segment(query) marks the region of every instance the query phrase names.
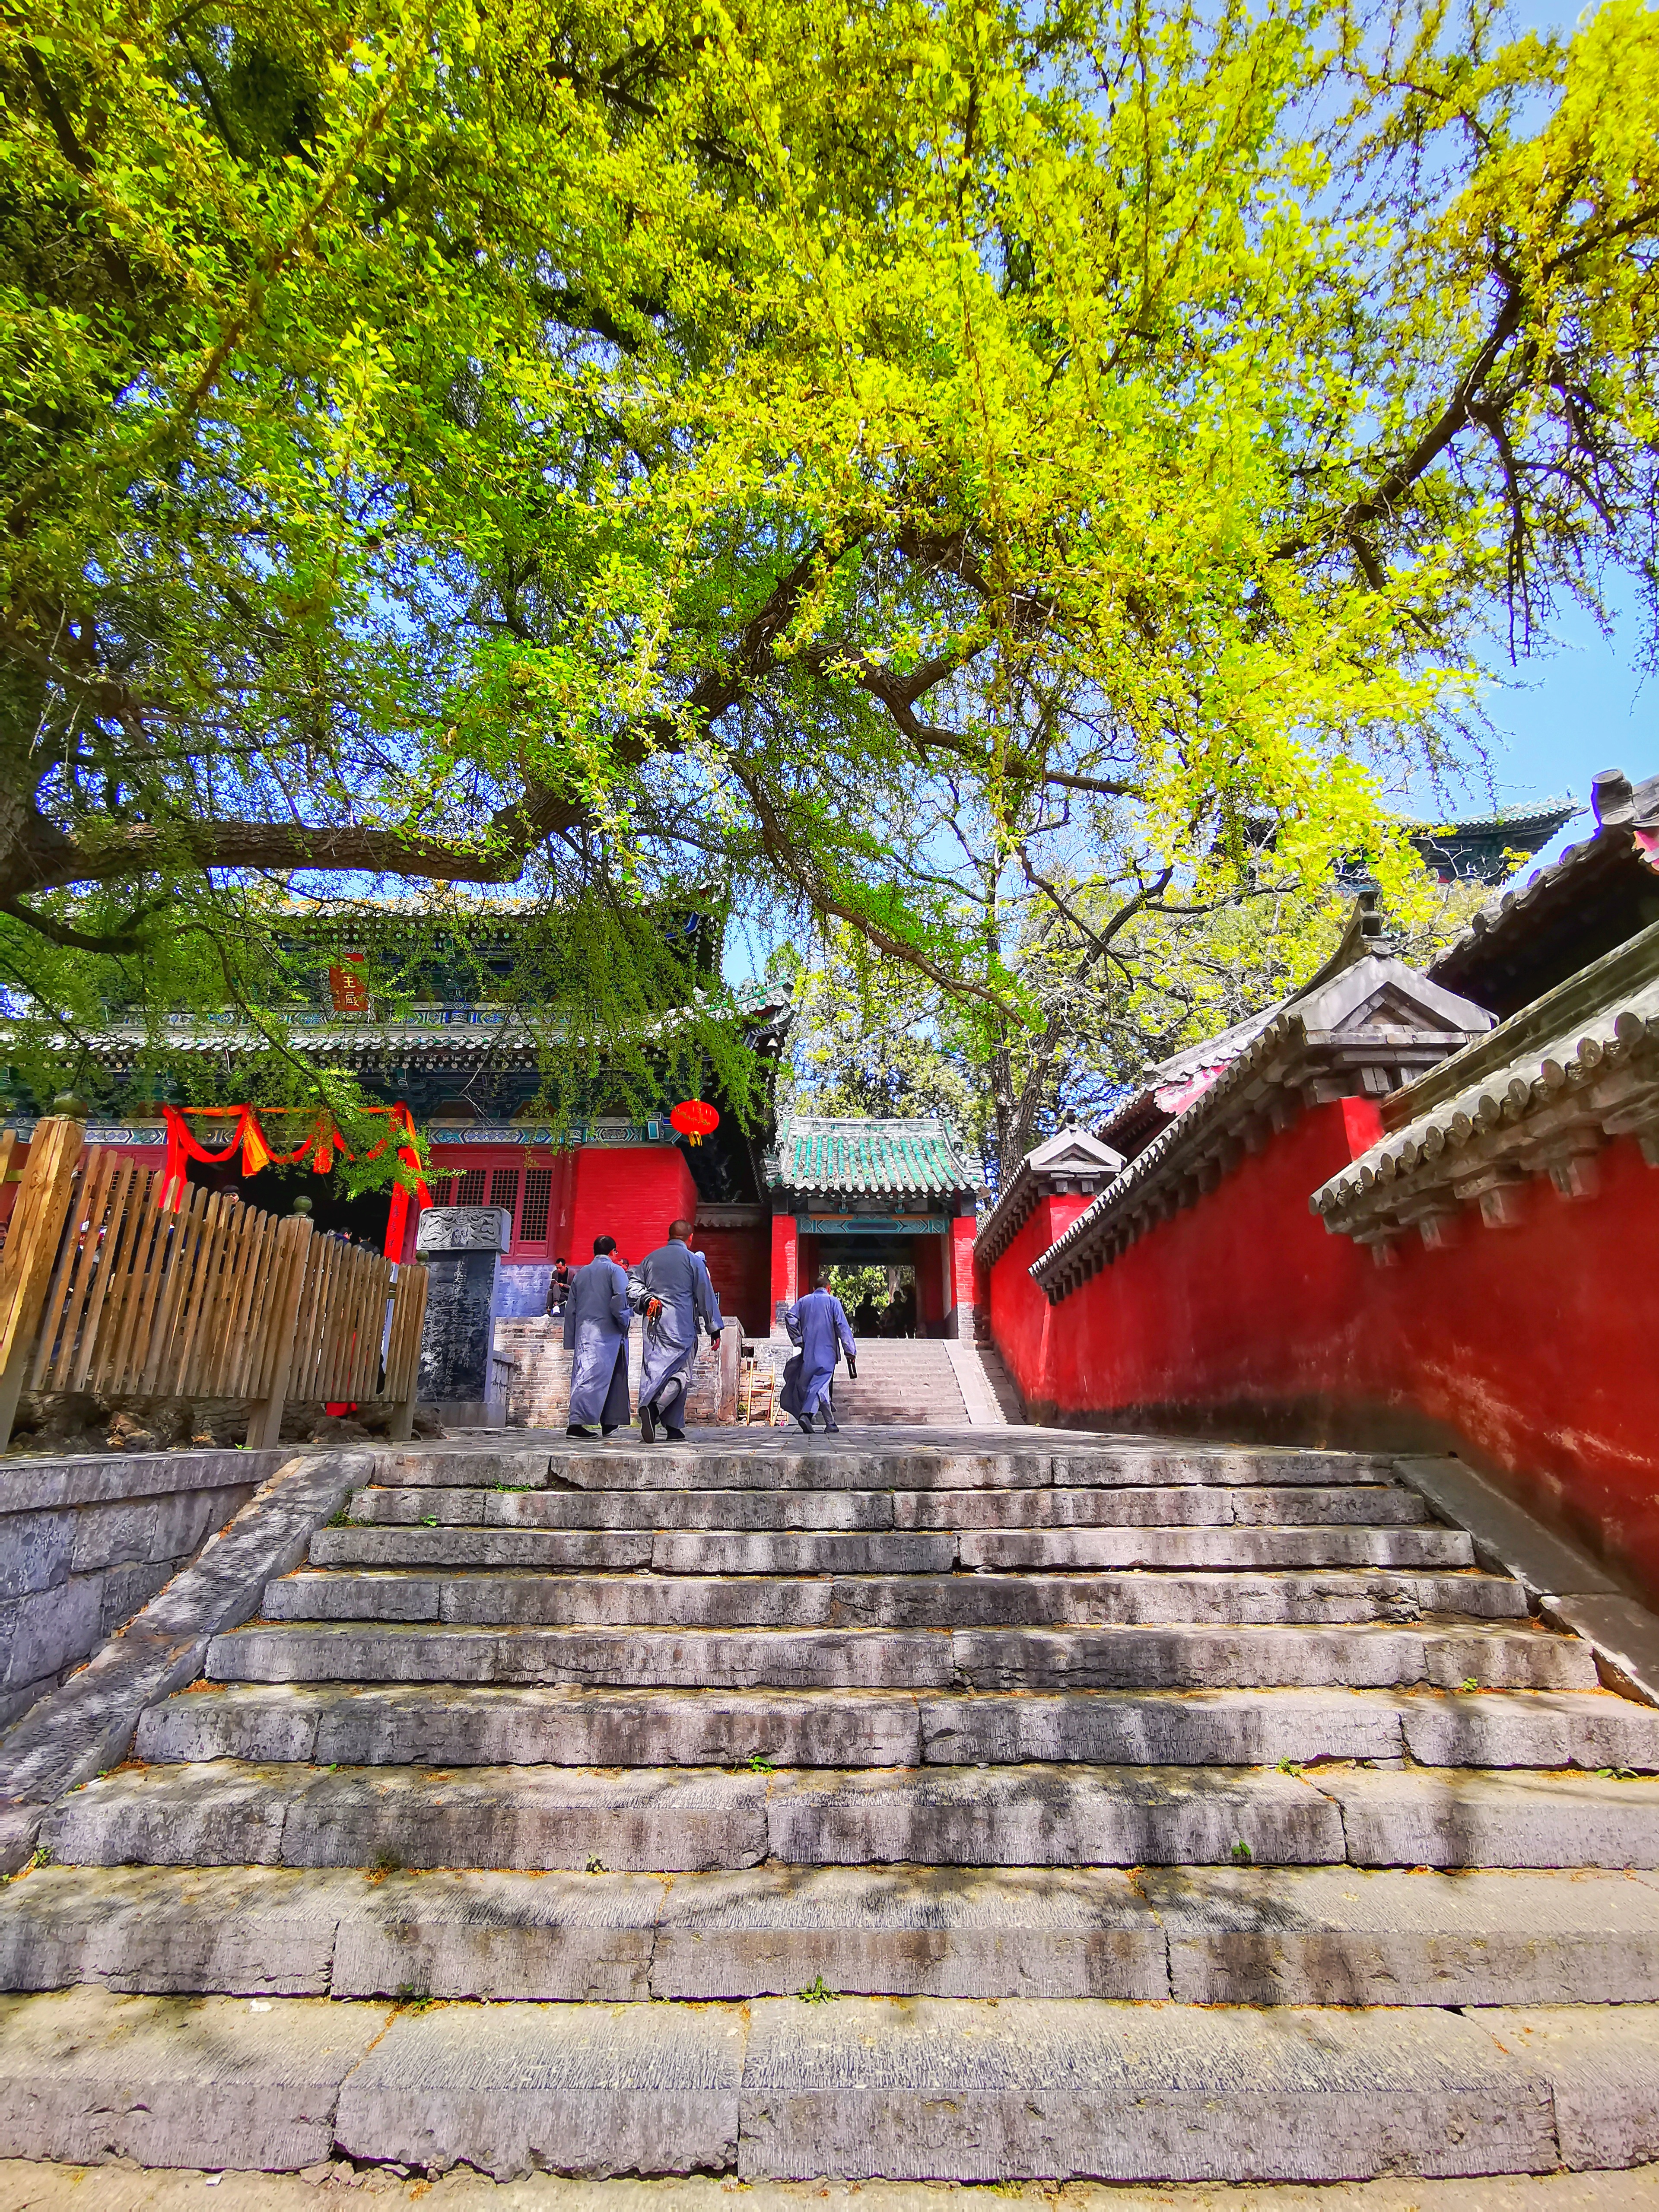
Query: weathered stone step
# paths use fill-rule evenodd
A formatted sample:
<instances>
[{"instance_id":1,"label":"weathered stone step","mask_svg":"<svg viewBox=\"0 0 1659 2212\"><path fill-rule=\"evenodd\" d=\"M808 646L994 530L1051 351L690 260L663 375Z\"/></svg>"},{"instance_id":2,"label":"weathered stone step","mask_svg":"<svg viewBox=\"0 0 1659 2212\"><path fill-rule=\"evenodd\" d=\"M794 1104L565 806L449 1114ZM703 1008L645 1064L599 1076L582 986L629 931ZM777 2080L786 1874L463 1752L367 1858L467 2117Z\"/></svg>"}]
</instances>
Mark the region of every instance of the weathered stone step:
<instances>
[{"instance_id":1,"label":"weathered stone step","mask_svg":"<svg viewBox=\"0 0 1659 2212\"><path fill-rule=\"evenodd\" d=\"M110 2160L212 2171L300 2170L333 2156L441 2172L463 2161L501 2180L528 2172L956 2180L1291 2181L1547 2172L1631 2165L1645 2156L1655 2130L1659 2022L1649 2007L1437 2010L1237 2008L1030 1998L991 2003L922 1997L907 2005L852 1996L834 2003L442 2005L423 2009L311 1997L171 2000L83 1988L0 2003L0 2145L11 2156L82 2165Z\"/></svg>"},{"instance_id":2,"label":"weathered stone step","mask_svg":"<svg viewBox=\"0 0 1659 2212\"><path fill-rule=\"evenodd\" d=\"M453 1487L459 1483L539 1488L569 1486L586 1491L775 1489L917 1491L1219 1485L1266 1487L1392 1483L1396 1478L1393 1461L1382 1456L1269 1448L1227 1448L1128 1440L1106 1447L1090 1443L1042 1449L1013 1445L1000 1450L929 1444L872 1451L834 1437L805 1441L798 1431L754 1431L744 1443L642 1448L635 1443L572 1443L542 1450L456 1449L375 1454L375 1480L379 1485Z\"/></svg>"},{"instance_id":3,"label":"weathered stone step","mask_svg":"<svg viewBox=\"0 0 1659 2212\"><path fill-rule=\"evenodd\" d=\"M839 1994L1164 2000L1196 2003L1443 2005L1627 2003L1659 2001L1659 1882L1611 1872L1414 1874L1325 1868L1067 1869L766 1867L707 1875L398 1871L371 1882L356 1870L222 1868L43 1869L0 1897L0 1990L46 1990L90 1983L119 1992L560 2002L714 2001L794 1995L816 1984Z\"/></svg>"},{"instance_id":4,"label":"weathered stone step","mask_svg":"<svg viewBox=\"0 0 1659 2212\"><path fill-rule=\"evenodd\" d=\"M1659 1876L1622 1870L1361 1870L1347 1869L1146 1869L1135 1886L1167 1933L1172 1997L1200 2004L1442 2006L1653 2002L1659 1996Z\"/></svg>"},{"instance_id":5,"label":"weathered stone step","mask_svg":"<svg viewBox=\"0 0 1659 2212\"><path fill-rule=\"evenodd\" d=\"M833 1490L647 1490L628 1492L374 1486L354 1493L348 1516L355 1527L410 1527L416 1524L532 1529L688 1529L709 1530L945 1528L1018 1530L1093 1527L1362 1524L1376 1527L1419 1524L1430 1517L1420 1495L1397 1484L1358 1482L1334 1486L1264 1487L1209 1486L935 1492Z\"/></svg>"},{"instance_id":6,"label":"weathered stone step","mask_svg":"<svg viewBox=\"0 0 1659 2212\"><path fill-rule=\"evenodd\" d=\"M1510 1621L1526 1617L1527 1601L1519 1583L1480 1572L1440 1575L1362 1569L1285 1573L1140 1571L1038 1575L953 1574L927 1571L920 1553L908 1571L898 1572L793 1578L784 1574L650 1574L467 1571L428 1573L328 1568L303 1570L266 1586L263 1616L271 1621L350 1620L517 1626L801 1629L811 1626L909 1629L1134 1623L1414 1622L1427 1613Z\"/></svg>"},{"instance_id":7,"label":"weathered stone step","mask_svg":"<svg viewBox=\"0 0 1659 2212\"><path fill-rule=\"evenodd\" d=\"M769 1860L792 1864L1115 1865L1226 1863L1242 1842L1260 1863L1339 1862L1345 1853L1339 1808L1317 1789L1273 1771L1023 1767L983 1771L810 1771L772 1776L712 1771L501 1767L447 1774L414 1768L319 1769L222 1763L125 1771L90 1784L52 1811L41 1832L57 1862L76 1865L158 1864L555 1869L678 1872L742 1869Z\"/></svg>"},{"instance_id":8,"label":"weathered stone step","mask_svg":"<svg viewBox=\"0 0 1659 2212\"><path fill-rule=\"evenodd\" d=\"M1444 1690L1246 1689L1025 1692L921 1698L921 1759L927 1764L998 1765L1037 1760L1229 1765L1409 1759L1424 1766L1659 1771L1659 1712L1604 1691L1515 1691L1465 1694Z\"/></svg>"},{"instance_id":9,"label":"weathered stone step","mask_svg":"<svg viewBox=\"0 0 1659 2212\"><path fill-rule=\"evenodd\" d=\"M775 1532L713 1535L621 1530L574 1531L496 1528L319 1528L311 1540L312 1566L630 1569L691 1574L949 1573L957 1565L957 1539L950 1533Z\"/></svg>"},{"instance_id":10,"label":"weathered stone step","mask_svg":"<svg viewBox=\"0 0 1659 2212\"><path fill-rule=\"evenodd\" d=\"M1659 1770L1659 1712L1604 1691L1488 1692L1320 1690L1105 1691L969 1696L854 1690L831 1692L305 1686L285 1684L201 1686L176 1695L142 1717L134 1750L143 1760L301 1761L325 1765L726 1765L764 1759L780 1767L1008 1764L1044 1760L1117 1764L1248 1765L1410 1758L1425 1765Z\"/></svg>"},{"instance_id":11,"label":"weathered stone step","mask_svg":"<svg viewBox=\"0 0 1659 2212\"><path fill-rule=\"evenodd\" d=\"M1457 1571L1474 1567L1473 1541L1465 1531L1434 1527L1279 1527L1259 1525L1222 1528L1129 1529L1097 1528L963 1533L957 1539L959 1565L989 1570L1240 1568L1284 1569L1338 1567Z\"/></svg>"},{"instance_id":12,"label":"weathered stone step","mask_svg":"<svg viewBox=\"0 0 1659 2212\"><path fill-rule=\"evenodd\" d=\"M327 1527L315 1532L309 1548L312 1566L641 1569L679 1575L940 1574L961 1566L977 1570L1319 1568L1334 1567L1459 1571L1474 1566L1471 1539L1462 1531L1424 1526L1337 1528L1250 1526L1057 1528L1016 1532L732 1532L448 1527Z\"/></svg>"},{"instance_id":13,"label":"weathered stone step","mask_svg":"<svg viewBox=\"0 0 1659 2212\"><path fill-rule=\"evenodd\" d=\"M1267 1687L1389 1687L1588 1689L1596 1686L1595 1660L1588 1644L1533 1627L1227 1626L896 1631L852 1629L718 1631L605 1627L558 1629L281 1624L240 1629L212 1640L204 1672L216 1680L283 1682L578 1683L620 1687L1031 1689Z\"/></svg>"},{"instance_id":14,"label":"weathered stone step","mask_svg":"<svg viewBox=\"0 0 1659 2212\"><path fill-rule=\"evenodd\" d=\"M1574 1775L1336 1768L1294 1776L1268 1770L1066 1765L740 1772L673 1769L301 1767L224 1762L120 1770L64 1800L44 1820L40 1838L60 1863L572 1869L664 1871L728 1869L757 1864L1144 1865L1349 1863L1377 1866L1651 1867L1659 1863L1659 1782Z\"/></svg>"},{"instance_id":15,"label":"weathered stone step","mask_svg":"<svg viewBox=\"0 0 1659 2212\"><path fill-rule=\"evenodd\" d=\"M953 1674L958 1686L981 1691L1133 1687L1407 1687L1419 1683L1443 1689L1589 1689L1598 1680L1590 1648L1575 1639L1518 1626L1466 1630L1437 1625L1416 1630L1375 1626L1299 1626L961 1630L951 1634Z\"/></svg>"}]
</instances>

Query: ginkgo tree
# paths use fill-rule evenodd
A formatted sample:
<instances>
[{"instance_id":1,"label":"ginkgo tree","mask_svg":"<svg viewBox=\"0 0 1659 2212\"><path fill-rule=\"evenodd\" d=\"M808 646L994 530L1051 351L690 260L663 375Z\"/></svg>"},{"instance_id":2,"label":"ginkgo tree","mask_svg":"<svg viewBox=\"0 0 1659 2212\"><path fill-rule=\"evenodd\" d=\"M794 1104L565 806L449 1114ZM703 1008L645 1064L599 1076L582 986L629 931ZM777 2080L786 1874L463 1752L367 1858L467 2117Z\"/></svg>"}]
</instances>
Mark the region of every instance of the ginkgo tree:
<instances>
[{"instance_id":1,"label":"ginkgo tree","mask_svg":"<svg viewBox=\"0 0 1659 2212\"><path fill-rule=\"evenodd\" d=\"M1079 943L1130 948L1137 915L1203 910L1249 870L1307 887L1357 854L1407 904L1413 863L1382 808L1389 785L1452 758L1492 638L1528 650L1564 593L1595 606L1610 566L1654 581L1659 17L1607 0L1571 36L1510 35L1486 4L1179 0L754 0L748 7L531 0L37 0L0 10L4 557L0 588L0 970L18 1024L88 1030L104 1005L252 1004L280 1045L282 996L260 948L269 902L303 891L326 909L414 886L500 886L573 918L574 958L517 983L618 1029L660 1010L678 986L638 917L687 894L771 921L810 910L1006 1030L1038 1020L1013 954L1045 902Z\"/></svg>"}]
</instances>

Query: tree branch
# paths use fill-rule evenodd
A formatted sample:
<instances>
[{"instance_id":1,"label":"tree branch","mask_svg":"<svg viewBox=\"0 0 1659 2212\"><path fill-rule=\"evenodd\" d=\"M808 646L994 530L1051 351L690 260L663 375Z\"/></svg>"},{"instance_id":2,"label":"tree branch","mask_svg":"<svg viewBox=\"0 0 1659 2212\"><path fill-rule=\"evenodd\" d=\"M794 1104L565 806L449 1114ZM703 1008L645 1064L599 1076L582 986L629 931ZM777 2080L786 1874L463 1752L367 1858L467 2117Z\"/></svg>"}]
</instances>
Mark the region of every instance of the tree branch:
<instances>
[{"instance_id":1,"label":"tree branch","mask_svg":"<svg viewBox=\"0 0 1659 2212\"><path fill-rule=\"evenodd\" d=\"M1425 428L1403 459L1384 474L1371 489L1329 521L1328 533L1348 540L1357 552L1369 526L1391 517L1400 501L1473 421L1473 409L1502 351L1522 327L1522 305L1519 288L1504 277L1504 300L1484 341L1435 419ZM1288 560L1304 553L1328 535L1327 528L1316 526L1280 544L1273 552L1273 560Z\"/></svg>"},{"instance_id":2,"label":"tree branch","mask_svg":"<svg viewBox=\"0 0 1659 2212\"><path fill-rule=\"evenodd\" d=\"M117 930L100 936L93 936L28 908L9 895L0 894L0 913L8 915L60 947L102 955L118 956L138 951L143 942L137 933L139 923L170 902L170 894L153 899L138 907Z\"/></svg>"}]
</instances>

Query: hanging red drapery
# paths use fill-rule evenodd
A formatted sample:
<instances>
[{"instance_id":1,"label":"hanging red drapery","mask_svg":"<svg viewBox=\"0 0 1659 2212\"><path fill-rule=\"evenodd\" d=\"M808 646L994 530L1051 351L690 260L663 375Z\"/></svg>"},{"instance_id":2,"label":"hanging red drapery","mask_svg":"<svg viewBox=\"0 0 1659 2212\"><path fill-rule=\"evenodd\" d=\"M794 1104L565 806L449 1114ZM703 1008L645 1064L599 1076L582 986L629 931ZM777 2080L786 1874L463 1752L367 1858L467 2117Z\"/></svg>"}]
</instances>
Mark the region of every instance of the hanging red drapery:
<instances>
[{"instance_id":1,"label":"hanging red drapery","mask_svg":"<svg viewBox=\"0 0 1659 2212\"><path fill-rule=\"evenodd\" d=\"M331 1170L336 1150L354 1159L326 1109L317 1108L267 1108L270 1115L308 1112L313 1119L311 1131L299 1146L286 1152L273 1151L263 1130L258 1109L246 1103L237 1106L185 1109L167 1105L163 1109L167 1134L167 1158L158 1204L162 1211L177 1211L182 1203L189 1159L210 1165L225 1162L240 1147L242 1176L252 1176L269 1165L293 1165L310 1156L313 1172L326 1174ZM405 1103L370 1108L368 1113L388 1115L392 1136L373 1147L364 1158L372 1160L383 1153L387 1141L396 1140L398 1160L415 1173L415 1198L419 1209L431 1206L430 1193L421 1176L412 1118ZM406 1231L410 1192L400 1181L392 1190L385 1250L387 1258L399 1258ZM213 1152L201 1144L187 1127L186 1115L236 1121L229 1143Z\"/></svg>"}]
</instances>

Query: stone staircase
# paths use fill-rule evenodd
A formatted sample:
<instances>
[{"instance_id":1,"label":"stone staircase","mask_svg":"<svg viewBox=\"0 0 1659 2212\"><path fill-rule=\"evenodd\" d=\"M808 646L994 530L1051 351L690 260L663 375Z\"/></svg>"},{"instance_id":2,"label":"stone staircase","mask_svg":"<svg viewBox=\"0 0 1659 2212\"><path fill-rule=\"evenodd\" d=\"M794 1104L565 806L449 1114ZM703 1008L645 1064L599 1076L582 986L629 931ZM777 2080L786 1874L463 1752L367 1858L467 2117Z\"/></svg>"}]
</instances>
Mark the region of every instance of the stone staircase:
<instances>
[{"instance_id":1,"label":"stone staircase","mask_svg":"<svg viewBox=\"0 0 1659 2212\"><path fill-rule=\"evenodd\" d=\"M1468 1535L1437 1522L1387 1459L1010 1431L724 1435L684 1450L506 1438L379 1453L375 1475L247 1625L215 1640L202 1678L144 1715L131 1763L63 1799L42 1831L53 1859L0 1893L0 2155L300 2167L331 2156L419 2167L860 2177L1308 2179L1620 2166L1659 2154L1659 1713L1600 1687L1590 1647L1538 1624L1518 1583L1477 1568Z\"/></svg>"},{"instance_id":2,"label":"stone staircase","mask_svg":"<svg viewBox=\"0 0 1659 2212\"><path fill-rule=\"evenodd\" d=\"M838 1419L845 1425L931 1426L955 1430L964 1427L1003 1426L1022 1419L1018 1400L994 1349L954 1339L865 1339L860 1343L857 1378L839 1369L834 1389Z\"/></svg>"}]
</instances>

